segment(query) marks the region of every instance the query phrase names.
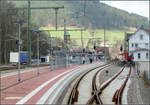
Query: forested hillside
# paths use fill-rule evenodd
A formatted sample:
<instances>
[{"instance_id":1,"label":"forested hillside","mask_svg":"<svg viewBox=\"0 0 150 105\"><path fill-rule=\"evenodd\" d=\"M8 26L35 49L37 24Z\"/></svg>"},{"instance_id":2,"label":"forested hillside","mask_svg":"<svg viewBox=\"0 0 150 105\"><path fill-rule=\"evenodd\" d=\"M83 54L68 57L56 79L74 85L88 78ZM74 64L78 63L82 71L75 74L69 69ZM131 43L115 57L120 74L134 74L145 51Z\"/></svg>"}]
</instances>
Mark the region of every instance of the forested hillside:
<instances>
[{"instance_id":1,"label":"forested hillside","mask_svg":"<svg viewBox=\"0 0 150 105\"><path fill-rule=\"evenodd\" d=\"M148 28L148 23L149 23L147 18L136 14L131 14L125 11L117 9L118 8L111 7L98 1L94 0L94 1L53 1L36 1L31 2L32 6L43 6L49 7L54 6L63 6L66 8L62 10L59 10L59 14L58 16L59 20L58 23L59 25L63 25L63 19L64 17L67 18L68 25L83 26L86 28L88 28L92 26L92 28L96 29L100 29L105 27L104 26L108 29L126 29L130 27L139 27L140 25L144 25L144 27ZM55 13L53 9L49 10L42 10L38 11L33 10L32 13L32 22L42 26L45 25L49 24L54 25L55 23L55 17L54 19ZM27 5L27 3L22 1L20 2L13 2L18 6Z\"/></svg>"}]
</instances>

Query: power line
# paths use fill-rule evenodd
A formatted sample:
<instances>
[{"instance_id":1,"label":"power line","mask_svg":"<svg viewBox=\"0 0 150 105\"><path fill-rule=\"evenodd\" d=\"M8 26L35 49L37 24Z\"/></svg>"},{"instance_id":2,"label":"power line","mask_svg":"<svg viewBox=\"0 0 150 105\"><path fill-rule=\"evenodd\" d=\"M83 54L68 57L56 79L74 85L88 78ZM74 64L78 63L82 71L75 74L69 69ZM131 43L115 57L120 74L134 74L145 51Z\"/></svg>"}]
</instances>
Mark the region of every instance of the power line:
<instances>
[{"instance_id":1,"label":"power line","mask_svg":"<svg viewBox=\"0 0 150 105\"><path fill-rule=\"evenodd\" d=\"M56 23L56 31L57 29L57 19L58 9L63 9L64 7L65 6L57 7L59 6L55 7L31 7L31 1L38 1L36 0L21 0L24 1L28 1L28 7L18 8L0 8L0 11L7 10L28 10L28 19L26 20L28 20L27 35L27 45L29 57L29 65L31 62L31 38L29 30L30 32L30 22L31 14L31 10L44 9L54 9L55 11L56 21L55 19ZM19 0L7 0L10 1L21 1Z\"/></svg>"}]
</instances>

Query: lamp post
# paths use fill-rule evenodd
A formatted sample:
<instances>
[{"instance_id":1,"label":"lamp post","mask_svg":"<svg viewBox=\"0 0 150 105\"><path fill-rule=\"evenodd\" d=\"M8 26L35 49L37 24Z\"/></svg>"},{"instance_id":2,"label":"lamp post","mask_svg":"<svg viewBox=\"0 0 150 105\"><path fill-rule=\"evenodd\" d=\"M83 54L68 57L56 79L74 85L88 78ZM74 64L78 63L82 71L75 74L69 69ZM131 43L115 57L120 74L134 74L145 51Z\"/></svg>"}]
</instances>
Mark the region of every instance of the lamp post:
<instances>
[{"instance_id":1,"label":"lamp post","mask_svg":"<svg viewBox=\"0 0 150 105\"><path fill-rule=\"evenodd\" d=\"M20 36L21 28L21 24L25 22L23 21L16 21L15 23L19 25L18 29L19 27L18 32L18 44L17 42L18 46L18 54L19 52L18 57L18 81L21 81L20 72L20 53L21 45Z\"/></svg>"},{"instance_id":2,"label":"lamp post","mask_svg":"<svg viewBox=\"0 0 150 105\"><path fill-rule=\"evenodd\" d=\"M37 33L37 61L38 59L37 66L38 66L37 71L38 76L40 74L39 71L39 57L40 59L39 54L39 38L40 32L43 32L41 31L37 30L33 31Z\"/></svg>"}]
</instances>

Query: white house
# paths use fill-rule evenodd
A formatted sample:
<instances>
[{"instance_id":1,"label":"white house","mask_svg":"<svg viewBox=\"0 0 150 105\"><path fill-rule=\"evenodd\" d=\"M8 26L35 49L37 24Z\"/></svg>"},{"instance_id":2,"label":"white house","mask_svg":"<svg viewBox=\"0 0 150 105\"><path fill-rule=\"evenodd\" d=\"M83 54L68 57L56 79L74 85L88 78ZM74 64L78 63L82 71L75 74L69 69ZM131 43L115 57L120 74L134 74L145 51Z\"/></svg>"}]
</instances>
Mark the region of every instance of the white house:
<instances>
[{"instance_id":1,"label":"white house","mask_svg":"<svg viewBox=\"0 0 150 105\"><path fill-rule=\"evenodd\" d=\"M149 54L150 56L150 47L149 49L150 45L149 47L150 42L149 44L150 39L149 39L150 37L149 32L143 29L143 27L141 27L133 34L128 36L128 47L129 55L133 55L134 59L134 61L150 61Z\"/></svg>"},{"instance_id":2,"label":"white house","mask_svg":"<svg viewBox=\"0 0 150 105\"><path fill-rule=\"evenodd\" d=\"M126 39L124 39L128 42L128 46L129 56L132 55L133 55L134 59L134 61L139 63L139 69L141 72L142 74L145 71L147 71L149 75L149 79L150 77L150 72L149 68L150 64L150 31L148 30L143 29L142 25L136 32L132 34L128 34L126 35Z\"/></svg>"}]
</instances>

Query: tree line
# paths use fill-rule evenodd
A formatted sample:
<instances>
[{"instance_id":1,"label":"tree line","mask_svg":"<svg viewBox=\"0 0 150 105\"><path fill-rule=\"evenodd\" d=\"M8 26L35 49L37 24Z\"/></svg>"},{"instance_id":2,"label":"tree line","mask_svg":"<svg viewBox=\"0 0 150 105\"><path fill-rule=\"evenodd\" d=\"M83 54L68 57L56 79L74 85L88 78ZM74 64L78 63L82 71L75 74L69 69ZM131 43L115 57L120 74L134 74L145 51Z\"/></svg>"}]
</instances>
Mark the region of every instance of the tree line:
<instances>
[{"instance_id":1,"label":"tree line","mask_svg":"<svg viewBox=\"0 0 150 105\"><path fill-rule=\"evenodd\" d=\"M72 0L68 1L49 1L41 2L43 1L34 2L33 1L32 6L43 6L48 7L63 6L65 7L64 11L63 9L58 11L58 17L60 21L58 23L60 27L64 21L61 21L62 18L67 18L68 24L68 25L81 26L86 28L87 30L92 23L93 28L96 29L101 29L105 27L105 28L110 29L127 29L130 27L140 27L142 24L145 28L149 28L149 23L148 18L135 14L124 11L110 6L100 2L99 0L89 1L90 0L84 1L86 0L76 1ZM48 24L55 25L55 14L54 10L41 10L37 11L34 11L32 15L33 18L32 19L33 22L39 25L46 25ZM16 2L14 3L18 6L23 6L24 4L24 2L20 1L22 2Z\"/></svg>"},{"instance_id":2,"label":"tree line","mask_svg":"<svg viewBox=\"0 0 150 105\"><path fill-rule=\"evenodd\" d=\"M16 21L24 21L23 25L22 23L21 26L21 43L22 41L21 47L21 51L27 51L27 11L25 10L21 11L17 10L0 10L0 64L8 64L9 62L9 58L10 52L18 52L18 46L17 42L18 38L18 24L15 24ZM37 56L37 45L36 47L37 39L37 33L33 32L35 31L33 30L38 30L39 28L37 25L32 22L31 21L31 25L30 29L34 29L32 30L30 30L31 46L31 56L32 58L36 58ZM48 38L49 35L45 32L41 32L40 35L40 55L46 55L49 53L50 45L50 38ZM0 8L13 8L16 6L10 2L2 0L0 0ZM57 38L53 38L52 41L53 45L58 45L61 39Z\"/></svg>"}]
</instances>

